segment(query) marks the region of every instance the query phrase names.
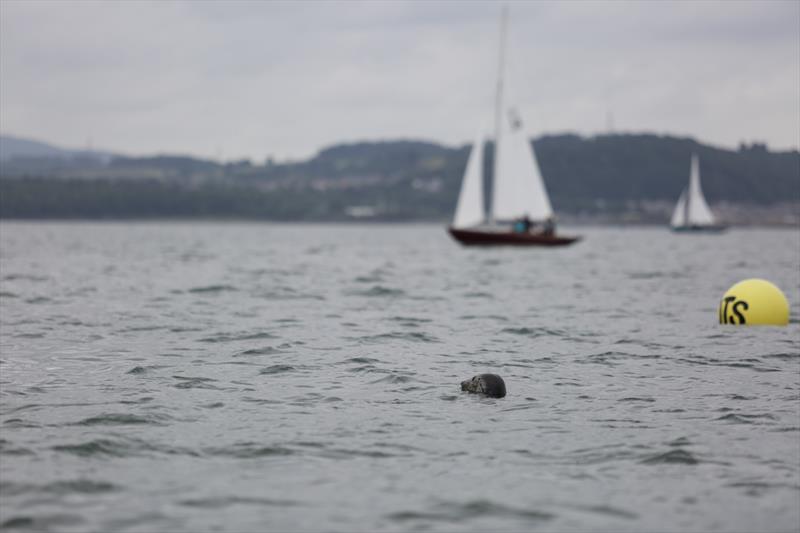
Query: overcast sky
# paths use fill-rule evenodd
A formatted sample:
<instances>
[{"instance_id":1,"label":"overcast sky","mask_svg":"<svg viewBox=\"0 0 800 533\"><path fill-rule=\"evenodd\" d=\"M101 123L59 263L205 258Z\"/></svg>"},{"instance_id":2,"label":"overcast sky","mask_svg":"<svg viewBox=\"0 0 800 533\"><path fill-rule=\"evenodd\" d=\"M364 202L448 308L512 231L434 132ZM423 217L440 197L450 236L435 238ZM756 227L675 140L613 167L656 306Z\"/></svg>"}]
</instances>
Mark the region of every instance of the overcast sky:
<instances>
[{"instance_id":1,"label":"overcast sky","mask_svg":"<svg viewBox=\"0 0 800 533\"><path fill-rule=\"evenodd\" d=\"M132 154L179 153L230 160L247 156L260 163L269 155L278 160L308 156L325 146L339 142L404 138L424 139L456 145L491 130L501 4L494 2L284 2L142 1L96 2L0 0L0 132L74 148L91 147ZM516 105L531 136L569 131L589 136L606 131L685 135L722 147L735 147L741 142L763 141L775 150L800 146L800 1L639 1L511 2L507 54L507 101Z\"/></svg>"}]
</instances>

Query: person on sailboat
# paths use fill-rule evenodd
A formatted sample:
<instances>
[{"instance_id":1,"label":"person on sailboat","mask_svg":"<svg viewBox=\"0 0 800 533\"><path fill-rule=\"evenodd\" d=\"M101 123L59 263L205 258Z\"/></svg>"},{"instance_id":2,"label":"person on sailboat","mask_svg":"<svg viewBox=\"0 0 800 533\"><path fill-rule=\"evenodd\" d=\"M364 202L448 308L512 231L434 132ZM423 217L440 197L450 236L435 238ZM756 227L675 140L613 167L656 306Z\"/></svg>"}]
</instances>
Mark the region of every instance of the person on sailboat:
<instances>
[{"instance_id":1,"label":"person on sailboat","mask_svg":"<svg viewBox=\"0 0 800 533\"><path fill-rule=\"evenodd\" d=\"M521 218L516 221L514 225L514 231L517 233L529 233L532 224L530 219L527 214Z\"/></svg>"},{"instance_id":2,"label":"person on sailboat","mask_svg":"<svg viewBox=\"0 0 800 533\"><path fill-rule=\"evenodd\" d=\"M545 220L543 229L542 234L546 236L553 236L555 233L555 223L554 218L551 216Z\"/></svg>"}]
</instances>

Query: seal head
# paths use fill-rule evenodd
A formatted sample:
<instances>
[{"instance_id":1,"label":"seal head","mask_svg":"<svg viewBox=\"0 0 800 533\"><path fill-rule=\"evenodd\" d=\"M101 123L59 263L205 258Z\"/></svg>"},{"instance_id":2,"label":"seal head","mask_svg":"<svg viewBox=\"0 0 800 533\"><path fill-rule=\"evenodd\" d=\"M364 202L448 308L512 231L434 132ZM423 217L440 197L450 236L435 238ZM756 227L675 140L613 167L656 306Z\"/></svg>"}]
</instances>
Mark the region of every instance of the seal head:
<instances>
[{"instance_id":1,"label":"seal head","mask_svg":"<svg viewBox=\"0 0 800 533\"><path fill-rule=\"evenodd\" d=\"M504 381L500 376L493 374L481 374L473 377L472 379L461 382L461 390L476 393L484 394L490 397L501 398L506 395L506 389Z\"/></svg>"}]
</instances>

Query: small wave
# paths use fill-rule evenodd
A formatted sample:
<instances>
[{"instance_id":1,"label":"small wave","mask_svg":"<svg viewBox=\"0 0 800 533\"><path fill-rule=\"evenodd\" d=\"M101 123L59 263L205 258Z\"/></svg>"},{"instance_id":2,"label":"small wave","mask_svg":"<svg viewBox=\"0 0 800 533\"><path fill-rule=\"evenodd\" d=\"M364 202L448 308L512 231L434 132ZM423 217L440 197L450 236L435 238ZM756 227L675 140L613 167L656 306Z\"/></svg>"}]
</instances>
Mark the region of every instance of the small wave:
<instances>
[{"instance_id":1,"label":"small wave","mask_svg":"<svg viewBox=\"0 0 800 533\"><path fill-rule=\"evenodd\" d=\"M390 321L399 323L404 326L419 326L426 323L430 323L434 320L427 318L410 317L398 316L394 316L387 319Z\"/></svg>"},{"instance_id":2,"label":"small wave","mask_svg":"<svg viewBox=\"0 0 800 533\"><path fill-rule=\"evenodd\" d=\"M69 514L52 514L50 515L26 516L25 515L13 517L0 523L0 529L28 529L36 531L47 531L71 526L73 527L84 522L83 518L77 515Z\"/></svg>"},{"instance_id":3,"label":"small wave","mask_svg":"<svg viewBox=\"0 0 800 533\"><path fill-rule=\"evenodd\" d=\"M734 482L724 485L727 487L745 489L745 493L750 496L761 496L765 493L772 490L783 490L787 489L795 491L800 491L800 485L788 483L775 483L755 481L744 481L740 482Z\"/></svg>"},{"instance_id":4,"label":"small wave","mask_svg":"<svg viewBox=\"0 0 800 533\"><path fill-rule=\"evenodd\" d=\"M667 445L672 447L681 446L686 446L691 445L691 443L688 438L684 437L680 437L676 439L667 443Z\"/></svg>"},{"instance_id":5,"label":"small wave","mask_svg":"<svg viewBox=\"0 0 800 533\"><path fill-rule=\"evenodd\" d=\"M555 382L552 384L555 386L568 386L581 387L585 386L585 384L579 381L575 380L563 380L565 381L561 381Z\"/></svg>"},{"instance_id":6,"label":"small wave","mask_svg":"<svg viewBox=\"0 0 800 533\"><path fill-rule=\"evenodd\" d=\"M256 332L254 333L242 332L240 333L219 333L215 335L199 339L199 342L215 343L237 341L248 340L271 339L279 338L268 332Z\"/></svg>"},{"instance_id":7,"label":"small wave","mask_svg":"<svg viewBox=\"0 0 800 533\"><path fill-rule=\"evenodd\" d=\"M139 404L148 403L154 400L154 397L147 396L143 396L134 400L120 400L119 404L128 405L134 405Z\"/></svg>"},{"instance_id":8,"label":"small wave","mask_svg":"<svg viewBox=\"0 0 800 533\"><path fill-rule=\"evenodd\" d=\"M37 411L47 406L44 404L26 404L10 409L4 414L9 415L17 412L29 410ZM26 390L31 393L40 393L45 392L37 387L30 387ZM27 395L24 393L17 393L21 395Z\"/></svg>"},{"instance_id":9,"label":"small wave","mask_svg":"<svg viewBox=\"0 0 800 533\"><path fill-rule=\"evenodd\" d=\"M11 292L5 291L0 291L0 298L17 298L20 297L16 294Z\"/></svg>"},{"instance_id":10,"label":"small wave","mask_svg":"<svg viewBox=\"0 0 800 533\"><path fill-rule=\"evenodd\" d=\"M348 449L336 448L334 449L326 449L318 454L324 457L339 459L346 459L362 457L377 459L385 459L399 457L408 457L412 454L404 453L393 453L377 450L370 450Z\"/></svg>"},{"instance_id":11,"label":"small wave","mask_svg":"<svg viewBox=\"0 0 800 533\"><path fill-rule=\"evenodd\" d=\"M246 357L255 356L274 355L278 354L285 353L285 351L275 347L270 346L266 346L266 347L250 349L239 352L233 355L233 357Z\"/></svg>"},{"instance_id":12,"label":"small wave","mask_svg":"<svg viewBox=\"0 0 800 533\"><path fill-rule=\"evenodd\" d=\"M16 428L38 428L42 425L32 422L18 418L4 420L3 424L5 427ZM0 439L0 443L2 443L2 439Z\"/></svg>"},{"instance_id":13,"label":"small wave","mask_svg":"<svg viewBox=\"0 0 800 533\"><path fill-rule=\"evenodd\" d=\"M729 399L736 400L753 400L757 399L757 397L751 396L746 396L738 394L733 394L728 396Z\"/></svg>"},{"instance_id":14,"label":"small wave","mask_svg":"<svg viewBox=\"0 0 800 533\"><path fill-rule=\"evenodd\" d=\"M657 401L653 398L649 397L627 397L617 400L620 402L645 402L652 403Z\"/></svg>"},{"instance_id":15,"label":"small wave","mask_svg":"<svg viewBox=\"0 0 800 533\"><path fill-rule=\"evenodd\" d=\"M297 369L294 367L289 365L277 364L279 365L274 365L261 369L259 373L260 375L279 374L291 372L295 371Z\"/></svg>"},{"instance_id":16,"label":"small wave","mask_svg":"<svg viewBox=\"0 0 800 533\"><path fill-rule=\"evenodd\" d=\"M357 373L362 372L380 372L382 373L386 371L377 369L374 365L363 365L348 369L349 372Z\"/></svg>"},{"instance_id":17,"label":"small wave","mask_svg":"<svg viewBox=\"0 0 800 533\"><path fill-rule=\"evenodd\" d=\"M302 505L298 502L293 500L285 500L235 496L228 496L224 497L215 497L183 500L178 502L181 506L194 507L206 509L220 509L236 505L249 505L270 506L285 507Z\"/></svg>"},{"instance_id":18,"label":"small wave","mask_svg":"<svg viewBox=\"0 0 800 533\"><path fill-rule=\"evenodd\" d=\"M195 389L193 388L220 390L219 388L209 383L218 381L211 378L195 377L173 376L172 377L177 380L181 380L173 387L181 389Z\"/></svg>"},{"instance_id":19,"label":"small wave","mask_svg":"<svg viewBox=\"0 0 800 533\"><path fill-rule=\"evenodd\" d=\"M0 439L0 454L5 455L36 455L33 451L26 448L18 447L14 446L11 442L5 439Z\"/></svg>"},{"instance_id":20,"label":"small wave","mask_svg":"<svg viewBox=\"0 0 800 533\"><path fill-rule=\"evenodd\" d=\"M45 333L22 333L18 334L12 335L12 337L17 338L32 339L43 338L45 337Z\"/></svg>"},{"instance_id":21,"label":"small wave","mask_svg":"<svg viewBox=\"0 0 800 533\"><path fill-rule=\"evenodd\" d=\"M628 272L628 278L634 280L646 280L666 278L671 279L680 279L688 277L685 272L675 271L643 271L641 272Z\"/></svg>"},{"instance_id":22,"label":"small wave","mask_svg":"<svg viewBox=\"0 0 800 533\"><path fill-rule=\"evenodd\" d=\"M530 509L522 509L500 504L487 500L474 500L463 503L456 503L446 502L437 504L430 510L418 511L414 510L394 512L386 515L387 519L398 522L417 521L431 521L462 522L468 520L487 517L502 518L516 518L534 522L539 522L551 520L557 516L552 513Z\"/></svg>"},{"instance_id":23,"label":"small wave","mask_svg":"<svg viewBox=\"0 0 800 533\"><path fill-rule=\"evenodd\" d=\"M714 420L740 424L758 424L760 420L769 420L774 421L779 419L773 415L765 413L763 414L755 414L731 413L720 417Z\"/></svg>"},{"instance_id":24,"label":"small wave","mask_svg":"<svg viewBox=\"0 0 800 533\"><path fill-rule=\"evenodd\" d=\"M760 356L766 358L770 358L782 360L792 360L800 358L800 351L795 353L783 353L767 354Z\"/></svg>"},{"instance_id":25,"label":"small wave","mask_svg":"<svg viewBox=\"0 0 800 533\"><path fill-rule=\"evenodd\" d=\"M312 300L323 301L327 298L321 295L309 293L302 293L290 287L279 287L281 288L259 292L256 297L269 300Z\"/></svg>"},{"instance_id":26,"label":"small wave","mask_svg":"<svg viewBox=\"0 0 800 533\"><path fill-rule=\"evenodd\" d=\"M25 300L25 303L32 304L41 304L50 303L54 301L50 298L48 297L39 296L39 297L30 298Z\"/></svg>"},{"instance_id":27,"label":"small wave","mask_svg":"<svg viewBox=\"0 0 800 533\"><path fill-rule=\"evenodd\" d=\"M546 336L561 337L568 336L567 332L562 330L545 328L543 327L538 328L534 327L509 327L501 330L501 333L506 333L531 337L534 338Z\"/></svg>"},{"instance_id":28,"label":"small wave","mask_svg":"<svg viewBox=\"0 0 800 533\"><path fill-rule=\"evenodd\" d=\"M696 358L681 358L677 361L697 365L712 366L749 369L758 372L779 372L782 371L778 368L764 366L760 366L755 363L762 362L757 359L743 359L740 361L727 361L716 359L701 357Z\"/></svg>"},{"instance_id":29,"label":"small wave","mask_svg":"<svg viewBox=\"0 0 800 533\"><path fill-rule=\"evenodd\" d=\"M265 446L261 443L247 442L237 443L227 447L217 447L207 448L203 450L206 455L246 459L276 456L286 456L295 454L295 450L280 446Z\"/></svg>"},{"instance_id":30,"label":"small wave","mask_svg":"<svg viewBox=\"0 0 800 533\"><path fill-rule=\"evenodd\" d=\"M678 448L667 452L647 457L640 462L643 464L675 464L694 465L700 462L688 451Z\"/></svg>"},{"instance_id":31,"label":"small wave","mask_svg":"<svg viewBox=\"0 0 800 533\"><path fill-rule=\"evenodd\" d=\"M157 453L169 455L184 455L197 457L197 453L189 449L155 444L146 441L134 439L97 439L77 444L53 445L52 450L88 458L119 457L129 457L149 453Z\"/></svg>"},{"instance_id":32,"label":"small wave","mask_svg":"<svg viewBox=\"0 0 800 533\"><path fill-rule=\"evenodd\" d=\"M185 292L196 294L211 293L234 292L239 290L235 287L230 285L210 285L206 286L192 287Z\"/></svg>"},{"instance_id":33,"label":"small wave","mask_svg":"<svg viewBox=\"0 0 800 533\"><path fill-rule=\"evenodd\" d=\"M353 281L357 283L380 283L385 281L385 280L382 274L378 272L374 272L367 275L357 276Z\"/></svg>"},{"instance_id":34,"label":"small wave","mask_svg":"<svg viewBox=\"0 0 800 533\"><path fill-rule=\"evenodd\" d=\"M594 513L618 518L631 519L635 519L639 517L639 515L635 513L621 509L605 505L581 505L569 504L564 507L580 511Z\"/></svg>"},{"instance_id":35,"label":"small wave","mask_svg":"<svg viewBox=\"0 0 800 533\"><path fill-rule=\"evenodd\" d=\"M365 290L357 290L349 291L346 293L355 296L374 297L397 297L405 295L405 291L380 285L375 285Z\"/></svg>"},{"instance_id":36,"label":"small wave","mask_svg":"<svg viewBox=\"0 0 800 533\"><path fill-rule=\"evenodd\" d=\"M461 315L457 318L460 320L492 320L505 323L509 322L509 319L507 317L499 315L478 315L470 314L468 315Z\"/></svg>"},{"instance_id":37,"label":"small wave","mask_svg":"<svg viewBox=\"0 0 800 533\"><path fill-rule=\"evenodd\" d=\"M394 384L407 383L415 380L414 378L408 375L398 374L390 374L375 381L369 382L373 384L380 383L387 383Z\"/></svg>"},{"instance_id":38,"label":"small wave","mask_svg":"<svg viewBox=\"0 0 800 533\"><path fill-rule=\"evenodd\" d=\"M149 325L139 326L134 326L121 329L116 332L120 333L139 332L155 331L167 329L167 326L154 324Z\"/></svg>"},{"instance_id":39,"label":"small wave","mask_svg":"<svg viewBox=\"0 0 800 533\"><path fill-rule=\"evenodd\" d=\"M47 493L52 494L67 495L75 493L86 494L99 494L116 491L122 488L109 482L86 479L76 479L74 480L63 480L41 485L26 483L0 483L0 494L15 496L30 493Z\"/></svg>"},{"instance_id":40,"label":"small wave","mask_svg":"<svg viewBox=\"0 0 800 533\"><path fill-rule=\"evenodd\" d=\"M170 332L175 333L191 332L202 331L203 328L195 327L183 327L180 326L176 327L170 327L169 330Z\"/></svg>"},{"instance_id":41,"label":"small wave","mask_svg":"<svg viewBox=\"0 0 800 533\"><path fill-rule=\"evenodd\" d=\"M126 372L126 374L135 375L141 375L146 374L153 370L164 368L167 368L162 365L150 365L148 366L137 366Z\"/></svg>"},{"instance_id":42,"label":"small wave","mask_svg":"<svg viewBox=\"0 0 800 533\"><path fill-rule=\"evenodd\" d=\"M418 342L436 343L441 342L435 337L423 332L413 331L411 332L397 331L387 333L350 338L360 342L377 343L389 340L402 340Z\"/></svg>"},{"instance_id":43,"label":"small wave","mask_svg":"<svg viewBox=\"0 0 800 533\"><path fill-rule=\"evenodd\" d=\"M69 425L84 426L96 426L100 425L104 426L111 425L164 425L164 420L168 418L164 415L154 415L142 416L130 414L118 413L110 413L84 419Z\"/></svg>"},{"instance_id":44,"label":"small wave","mask_svg":"<svg viewBox=\"0 0 800 533\"><path fill-rule=\"evenodd\" d=\"M600 464L612 461L627 460L636 457L635 453L623 445L606 445L596 447L579 449L572 451L564 458L569 464L586 465Z\"/></svg>"},{"instance_id":45,"label":"small wave","mask_svg":"<svg viewBox=\"0 0 800 533\"><path fill-rule=\"evenodd\" d=\"M99 439L79 444L53 446L52 449L56 451L63 452L83 457L106 456L122 457L128 455L132 455L132 450L129 444L108 439Z\"/></svg>"},{"instance_id":46,"label":"small wave","mask_svg":"<svg viewBox=\"0 0 800 533\"><path fill-rule=\"evenodd\" d=\"M626 359L633 357L637 357L628 353L616 351L607 351L602 353L588 354L582 359L577 360L578 363L583 363L600 364L610 366L615 366L617 360Z\"/></svg>"},{"instance_id":47,"label":"small wave","mask_svg":"<svg viewBox=\"0 0 800 533\"><path fill-rule=\"evenodd\" d=\"M353 357L340 362L342 364L367 364L380 363L380 360L367 357Z\"/></svg>"},{"instance_id":48,"label":"small wave","mask_svg":"<svg viewBox=\"0 0 800 533\"><path fill-rule=\"evenodd\" d=\"M18 281L16 280L25 281L29 281L38 282L47 281L49 278L45 276L40 276L29 274L21 274L14 273L6 275L1 279L4 281Z\"/></svg>"}]
</instances>

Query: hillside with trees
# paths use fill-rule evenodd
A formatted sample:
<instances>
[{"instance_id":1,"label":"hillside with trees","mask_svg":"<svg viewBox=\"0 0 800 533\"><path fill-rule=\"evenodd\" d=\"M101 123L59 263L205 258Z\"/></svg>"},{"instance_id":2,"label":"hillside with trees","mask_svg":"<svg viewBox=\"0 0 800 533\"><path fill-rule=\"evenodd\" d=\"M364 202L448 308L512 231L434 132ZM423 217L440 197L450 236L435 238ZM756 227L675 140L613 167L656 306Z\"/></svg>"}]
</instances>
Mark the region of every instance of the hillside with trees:
<instances>
[{"instance_id":1,"label":"hillside with trees","mask_svg":"<svg viewBox=\"0 0 800 533\"><path fill-rule=\"evenodd\" d=\"M309 160L277 163L271 160L259 164L246 160L225 163L183 156L122 157L104 154L103 158L80 154L9 156L7 150L0 163L0 218L185 218L190 217L333 221L357 219L394 220L447 220L452 214L470 147L448 147L433 143L408 140L343 144L324 149ZM544 136L533 141L538 161L554 208L562 219L583 221L664 223L688 178L691 153L699 155L704 192L710 204L732 222L759 222L759 216L742 219L737 213L763 213L768 222L797 223L800 203L800 155L797 151L773 152L763 145L742 146L734 151L702 144L692 139L644 134L622 134L585 137L574 135ZM491 179L491 145L486 164L487 184Z\"/></svg>"}]
</instances>

